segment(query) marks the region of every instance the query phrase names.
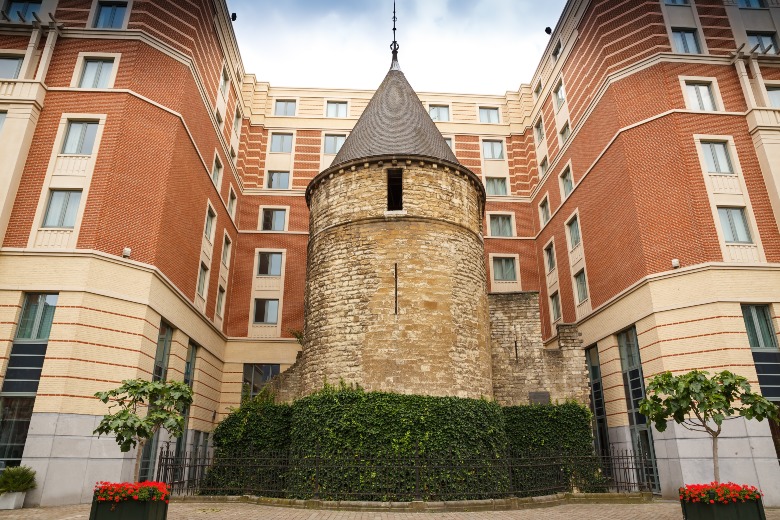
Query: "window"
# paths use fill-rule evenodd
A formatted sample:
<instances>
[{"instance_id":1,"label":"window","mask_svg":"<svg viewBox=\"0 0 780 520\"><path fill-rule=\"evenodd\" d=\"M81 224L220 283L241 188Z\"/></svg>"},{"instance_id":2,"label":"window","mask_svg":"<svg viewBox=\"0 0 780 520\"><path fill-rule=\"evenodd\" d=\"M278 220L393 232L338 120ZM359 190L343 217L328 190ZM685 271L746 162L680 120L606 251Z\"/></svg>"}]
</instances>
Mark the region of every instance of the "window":
<instances>
[{"instance_id":1,"label":"window","mask_svg":"<svg viewBox=\"0 0 780 520\"><path fill-rule=\"evenodd\" d=\"M534 129L537 142L542 142L545 138L544 128L543 124L543 120L540 118L536 123L534 126Z\"/></svg>"},{"instance_id":2,"label":"window","mask_svg":"<svg viewBox=\"0 0 780 520\"><path fill-rule=\"evenodd\" d=\"M574 250L573 249L580 244L581 237L580 234L580 229L578 221L578 217L575 216L567 225L569 231L569 235L570 249Z\"/></svg>"},{"instance_id":3,"label":"window","mask_svg":"<svg viewBox=\"0 0 780 520\"><path fill-rule=\"evenodd\" d=\"M544 250L545 262L548 273L552 271L556 268L556 262L554 250L554 246L551 242Z\"/></svg>"},{"instance_id":4,"label":"window","mask_svg":"<svg viewBox=\"0 0 780 520\"><path fill-rule=\"evenodd\" d=\"M222 169L222 165L218 157L215 157L211 175L211 178L214 184L218 184L219 180L221 176Z\"/></svg>"},{"instance_id":5,"label":"window","mask_svg":"<svg viewBox=\"0 0 780 520\"><path fill-rule=\"evenodd\" d=\"M751 349L777 349L778 347L774 329L772 322L770 309L768 305L743 305L741 307Z\"/></svg>"},{"instance_id":6,"label":"window","mask_svg":"<svg viewBox=\"0 0 780 520\"><path fill-rule=\"evenodd\" d=\"M552 316L554 322L559 320L561 317L560 299L559 294L556 290L550 297L550 301Z\"/></svg>"},{"instance_id":7,"label":"window","mask_svg":"<svg viewBox=\"0 0 780 520\"><path fill-rule=\"evenodd\" d=\"M752 243L752 241L746 221L744 208L731 208L719 207L718 212L726 243Z\"/></svg>"},{"instance_id":8,"label":"window","mask_svg":"<svg viewBox=\"0 0 780 520\"><path fill-rule=\"evenodd\" d=\"M0 131L1 133L6 117L7 113L5 112L0 112Z\"/></svg>"},{"instance_id":9,"label":"window","mask_svg":"<svg viewBox=\"0 0 780 520\"><path fill-rule=\"evenodd\" d=\"M225 293L225 289L221 286L219 286L218 289L216 304L216 314L221 317L223 314L223 310Z\"/></svg>"},{"instance_id":10,"label":"window","mask_svg":"<svg viewBox=\"0 0 780 520\"><path fill-rule=\"evenodd\" d=\"M741 8L765 8L766 6L764 0L738 0L738 6Z\"/></svg>"},{"instance_id":11,"label":"window","mask_svg":"<svg viewBox=\"0 0 780 520\"><path fill-rule=\"evenodd\" d=\"M504 158L503 149L503 142L494 140L486 140L482 142L483 150L483 155L484 159L489 160L500 160Z\"/></svg>"},{"instance_id":12,"label":"window","mask_svg":"<svg viewBox=\"0 0 780 520\"><path fill-rule=\"evenodd\" d=\"M330 118L343 118L347 117L347 102L342 102L328 101L326 104L326 116Z\"/></svg>"},{"instance_id":13,"label":"window","mask_svg":"<svg viewBox=\"0 0 780 520\"><path fill-rule=\"evenodd\" d=\"M689 0L665 0L665 4L668 5L687 5L689 4Z\"/></svg>"},{"instance_id":14,"label":"window","mask_svg":"<svg viewBox=\"0 0 780 520\"><path fill-rule=\"evenodd\" d=\"M449 121L449 106L443 105L429 105L429 114L433 121L439 121L444 122Z\"/></svg>"},{"instance_id":15,"label":"window","mask_svg":"<svg viewBox=\"0 0 780 520\"><path fill-rule=\"evenodd\" d=\"M688 99L689 105L693 110L714 111L716 110L710 83L686 83L686 92Z\"/></svg>"},{"instance_id":16,"label":"window","mask_svg":"<svg viewBox=\"0 0 780 520\"><path fill-rule=\"evenodd\" d=\"M771 107L780 108L780 87L767 87L767 93Z\"/></svg>"},{"instance_id":17,"label":"window","mask_svg":"<svg viewBox=\"0 0 780 520\"><path fill-rule=\"evenodd\" d=\"M562 142L566 141L570 135L570 127L568 122L564 124L564 125L560 132L560 137Z\"/></svg>"},{"instance_id":18,"label":"window","mask_svg":"<svg viewBox=\"0 0 780 520\"><path fill-rule=\"evenodd\" d=\"M346 135L327 135L327 133L324 137L324 153L327 154L334 155L338 153L340 149L343 145L346 139Z\"/></svg>"},{"instance_id":19,"label":"window","mask_svg":"<svg viewBox=\"0 0 780 520\"><path fill-rule=\"evenodd\" d=\"M293 134L272 134L271 141L271 152L276 153L291 153L292 147L292 142Z\"/></svg>"},{"instance_id":20,"label":"window","mask_svg":"<svg viewBox=\"0 0 780 520\"><path fill-rule=\"evenodd\" d=\"M546 196L542 201L539 206L541 224L544 225L550 220L550 213L549 202Z\"/></svg>"},{"instance_id":21,"label":"window","mask_svg":"<svg viewBox=\"0 0 780 520\"><path fill-rule=\"evenodd\" d=\"M536 85L535 89L534 90L534 95L535 99L537 99L541 96L542 88L542 84L540 80Z\"/></svg>"},{"instance_id":22,"label":"window","mask_svg":"<svg viewBox=\"0 0 780 520\"><path fill-rule=\"evenodd\" d=\"M398 169L394 169L387 172L387 211L396 211L403 210L403 185L402 170Z\"/></svg>"},{"instance_id":23,"label":"window","mask_svg":"<svg viewBox=\"0 0 780 520\"><path fill-rule=\"evenodd\" d=\"M277 100L275 103L274 115L279 116L294 116L296 108L296 100Z\"/></svg>"},{"instance_id":24,"label":"window","mask_svg":"<svg viewBox=\"0 0 780 520\"><path fill-rule=\"evenodd\" d=\"M444 139L449 148L454 151L453 142L453 138L449 137L444 138Z\"/></svg>"},{"instance_id":25,"label":"window","mask_svg":"<svg viewBox=\"0 0 780 520\"><path fill-rule=\"evenodd\" d=\"M484 107L479 107L479 119L481 123L499 123L499 112L498 108Z\"/></svg>"},{"instance_id":26,"label":"window","mask_svg":"<svg viewBox=\"0 0 780 520\"><path fill-rule=\"evenodd\" d=\"M241 125L242 121L242 117L239 109L237 107L236 109L233 124L233 131L236 135L240 135Z\"/></svg>"},{"instance_id":27,"label":"window","mask_svg":"<svg viewBox=\"0 0 780 520\"><path fill-rule=\"evenodd\" d=\"M680 53L688 53L697 54L701 52L699 46L697 35L697 31L694 29L673 29L672 31L674 47L675 52Z\"/></svg>"},{"instance_id":28,"label":"window","mask_svg":"<svg viewBox=\"0 0 780 520\"><path fill-rule=\"evenodd\" d=\"M775 33L754 33L748 32L747 35L749 50L757 46L759 47L756 49L759 53L770 54L778 54L778 48L775 37Z\"/></svg>"},{"instance_id":29,"label":"window","mask_svg":"<svg viewBox=\"0 0 780 520\"><path fill-rule=\"evenodd\" d=\"M506 178L496 177L486 177L486 191L487 195L502 196L507 195L507 189Z\"/></svg>"},{"instance_id":30,"label":"window","mask_svg":"<svg viewBox=\"0 0 780 520\"><path fill-rule=\"evenodd\" d=\"M100 2L98 2L97 11L94 24L94 28L111 29L123 28L127 7L127 2Z\"/></svg>"},{"instance_id":31,"label":"window","mask_svg":"<svg viewBox=\"0 0 780 520\"><path fill-rule=\"evenodd\" d=\"M286 214L286 210L282 209L262 209L262 222L261 229L265 231L284 231L285 227Z\"/></svg>"},{"instance_id":32,"label":"window","mask_svg":"<svg viewBox=\"0 0 780 520\"><path fill-rule=\"evenodd\" d=\"M213 234L214 226L216 218L216 214L213 209L209 206L207 210L207 215L204 232L204 235L211 243Z\"/></svg>"},{"instance_id":33,"label":"window","mask_svg":"<svg viewBox=\"0 0 780 520\"><path fill-rule=\"evenodd\" d=\"M269 171L268 174L267 183L266 187L269 189L289 189L289 172L277 172Z\"/></svg>"},{"instance_id":34,"label":"window","mask_svg":"<svg viewBox=\"0 0 780 520\"><path fill-rule=\"evenodd\" d=\"M588 299L588 293L587 288L586 277L584 269L578 272L575 276L575 281L576 289L577 293L578 303L581 303Z\"/></svg>"},{"instance_id":35,"label":"window","mask_svg":"<svg viewBox=\"0 0 780 520\"><path fill-rule=\"evenodd\" d=\"M545 175L549 168L549 165L547 157L545 156L539 165L539 172L541 176Z\"/></svg>"},{"instance_id":36,"label":"window","mask_svg":"<svg viewBox=\"0 0 780 520\"><path fill-rule=\"evenodd\" d=\"M223 120L222 114L218 111L215 114L216 119L219 127L222 128Z\"/></svg>"},{"instance_id":37,"label":"window","mask_svg":"<svg viewBox=\"0 0 780 520\"><path fill-rule=\"evenodd\" d=\"M108 88L109 83L111 76L114 63L114 59L88 59L84 59L84 66L81 78L79 84L79 88Z\"/></svg>"},{"instance_id":38,"label":"window","mask_svg":"<svg viewBox=\"0 0 780 520\"><path fill-rule=\"evenodd\" d=\"M5 79L17 79L20 71L23 60L23 57L4 56L0 56L0 78Z\"/></svg>"},{"instance_id":39,"label":"window","mask_svg":"<svg viewBox=\"0 0 780 520\"><path fill-rule=\"evenodd\" d=\"M50 332L58 298L58 294L27 293L25 300L17 330L16 339L33 340L44 340L48 339Z\"/></svg>"},{"instance_id":40,"label":"window","mask_svg":"<svg viewBox=\"0 0 780 520\"><path fill-rule=\"evenodd\" d=\"M562 42L558 41L552 52L552 56L553 62L557 61L559 59L562 47L561 43Z\"/></svg>"},{"instance_id":41,"label":"window","mask_svg":"<svg viewBox=\"0 0 780 520\"><path fill-rule=\"evenodd\" d=\"M267 382L280 373L280 364L244 364L243 371L243 378L242 382L244 386L242 394L246 393L250 397L254 397L260 392Z\"/></svg>"},{"instance_id":42,"label":"window","mask_svg":"<svg viewBox=\"0 0 780 520\"><path fill-rule=\"evenodd\" d=\"M92 154L98 127L98 122L83 122L69 121L64 144L62 154L85 155Z\"/></svg>"},{"instance_id":43,"label":"window","mask_svg":"<svg viewBox=\"0 0 780 520\"><path fill-rule=\"evenodd\" d=\"M554 91L554 95L556 110L561 108L566 101L564 87L560 82Z\"/></svg>"},{"instance_id":44,"label":"window","mask_svg":"<svg viewBox=\"0 0 780 520\"><path fill-rule=\"evenodd\" d=\"M221 260L223 265L228 266L230 258L231 250L232 243L229 237L226 235L224 236Z\"/></svg>"},{"instance_id":45,"label":"window","mask_svg":"<svg viewBox=\"0 0 780 520\"><path fill-rule=\"evenodd\" d=\"M512 257L493 257L493 276L495 281L517 281L515 265L515 259Z\"/></svg>"},{"instance_id":46,"label":"window","mask_svg":"<svg viewBox=\"0 0 780 520\"><path fill-rule=\"evenodd\" d=\"M42 228L74 228L79 207L82 190L51 190Z\"/></svg>"},{"instance_id":47,"label":"window","mask_svg":"<svg viewBox=\"0 0 780 520\"><path fill-rule=\"evenodd\" d=\"M183 382L191 388L192 388L193 384L198 347L194 344L191 341L188 346L183 377Z\"/></svg>"},{"instance_id":48,"label":"window","mask_svg":"<svg viewBox=\"0 0 780 520\"><path fill-rule=\"evenodd\" d=\"M197 285L197 291L198 295L203 296L207 282L209 268L202 262L200 265L199 275Z\"/></svg>"},{"instance_id":49,"label":"window","mask_svg":"<svg viewBox=\"0 0 780 520\"><path fill-rule=\"evenodd\" d=\"M11 1L8 3L5 11L8 15L11 22L21 22L30 23L34 21L33 14L37 14L39 12L41 5L41 0L35 1Z\"/></svg>"},{"instance_id":50,"label":"window","mask_svg":"<svg viewBox=\"0 0 780 520\"><path fill-rule=\"evenodd\" d=\"M734 173L731 163L726 142L702 142L701 145L707 167L708 173L729 174Z\"/></svg>"},{"instance_id":51,"label":"window","mask_svg":"<svg viewBox=\"0 0 780 520\"><path fill-rule=\"evenodd\" d=\"M229 77L226 69L223 67L222 73L221 73L219 86L218 88L220 93L224 96L226 96L229 83Z\"/></svg>"},{"instance_id":52,"label":"window","mask_svg":"<svg viewBox=\"0 0 780 520\"><path fill-rule=\"evenodd\" d=\"M597 345L593 345L585 350L586 365L588 369L590 393L590 408L593 415L592 421L593 435L597 454L601 455L608 456L610 452L610 448L604 392L598 349Z\"/></svg>"},{"instance_id":53,"label":"window","mask_svg":"<svg viewBox=\"0 0 780 520\"><path fill-rule=\"evenodd\" d=\"M573 179L571 169L567 167L560 176L561 185L563 189L564 198L568 196L573 190Z\"/></svg>"},{"instance_id":54,"label":"window","mask_svg":"<svg viewBox=\"0 0 780 520\"><path fill-rule=\"evenodd\" d=\"M231 186L229 194L228 206L227 204L228 213L232 216L230 217L235 217L235 211L237 199L237 197Z\"/></svg>"},{"instance_id":55,"label":"window","mask_svg":"<svg viewBox=\"0 0 780 520\"><path fill-rule=\"evenodd\" d=\"M513 236L512 229L512 219L511 215L490 215L490 236L502 236L509 237Z\"/></svg>"},{"instance_id":56,"label":"window","mask_svg":"<svg viewBox=\"0 0 780 520\"><path fill-rule=\"evenodd\" d=\"M258 255L258 276L281 276L282 262L282 253L276 252L260 252Z\"/></svg>"},{"instance_id":57,"label":"window","mask_svg":"<svg viewBox=\"0 0 780 520\"><path fill-rule=\"evenodd\" d=\"M255 299L254 323L261 324L276 324L278 320L278 313L279 299Z\"/></svg>"}]
</instances>

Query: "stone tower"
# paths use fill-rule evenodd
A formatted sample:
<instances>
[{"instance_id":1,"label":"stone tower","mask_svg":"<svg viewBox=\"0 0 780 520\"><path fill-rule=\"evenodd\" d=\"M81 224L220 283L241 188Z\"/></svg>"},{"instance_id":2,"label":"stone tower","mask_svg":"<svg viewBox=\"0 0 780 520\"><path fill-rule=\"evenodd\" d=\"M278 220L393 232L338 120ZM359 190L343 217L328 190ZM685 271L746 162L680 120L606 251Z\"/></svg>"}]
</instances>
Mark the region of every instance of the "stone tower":
<instances>
[{"instance_id":1,"label":"stone tower","mask_svg":"<svg viewBox=\"0 0 780 520\"><path fill-rule=\"evenodd\" d=\"M486 275L482 234L485 193L479 178L458 161L399 68L395 53L388 73L331 165L312 180L305 194L310 211L310 230L305 307L305 344L301 361L301 390L304 395L320 389L324 383L357 383L367 390L476 398L493 396Z\"/></svg>"}]
</instances>

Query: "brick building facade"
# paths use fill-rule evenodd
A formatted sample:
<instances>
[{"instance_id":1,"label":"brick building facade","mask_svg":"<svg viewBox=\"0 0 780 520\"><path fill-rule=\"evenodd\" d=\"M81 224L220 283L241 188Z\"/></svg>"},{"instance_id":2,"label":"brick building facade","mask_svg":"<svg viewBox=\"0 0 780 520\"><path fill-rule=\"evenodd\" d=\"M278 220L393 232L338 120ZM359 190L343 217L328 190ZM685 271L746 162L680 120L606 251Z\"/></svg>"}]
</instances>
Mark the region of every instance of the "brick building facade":
<instances>
[{"instance_id":1,"label":"brick building facade","mask_svg":"<svg viewBox=\"0 0 780 520\"><path fill-rule=\"evenodd\" d=\"M0 396L0 458L9 464L28 463L38 471L39 489L27 495L30 505L89 501L94 481L132 479L136 453L121 454L112 440L91 435L103 410L92 394L134 377L184 379L196 393L182 447L207 449L214 425L240 400L243 387L253 391L296 362L302 349L310 223L306 187L333 163L375 92L371 91L274 87L244 70L224 1L161 1L42 0L4 3L0 29ZM493 397L503 403L577 396L587 368L597 448L630 447L653 455L662 493L669 495L682 482L709 481L709 444L674 426L662 434L650 430L634 410L647 378L664 370L729 369L744 375L768 398L780 402L780 233L780 59L777 54L780 8L776 0L664 0L642 3L617 0L569 0L531 80L503 96L442 93L417 93L460 165L478 177L486 194L479 250L484 255ZM760 485L769 504L780 504L779 434L766 424L736 420L723 433L722 473L730 480ZM152 450L142 457L144 476L152 476ZM289 373L285 379L305 388L305 374Z\"/></svg>"}]
</instances>

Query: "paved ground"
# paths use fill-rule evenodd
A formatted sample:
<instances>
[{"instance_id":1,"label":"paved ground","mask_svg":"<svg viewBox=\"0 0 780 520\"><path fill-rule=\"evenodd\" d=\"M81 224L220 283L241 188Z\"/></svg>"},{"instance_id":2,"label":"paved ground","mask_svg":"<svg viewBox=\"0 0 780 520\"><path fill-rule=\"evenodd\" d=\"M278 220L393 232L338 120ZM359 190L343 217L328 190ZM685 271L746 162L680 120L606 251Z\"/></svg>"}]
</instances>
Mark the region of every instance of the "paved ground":
<instances>
[{"instance_id":1,"label":"paved ground","mask_svg":"<svg viewBox=\"0 0 780 520\"><path fill-rule=\"evenodd\" d=\"M273 507L247 504L199 503L174 503L170 505L168 520L208 519L213 520L233 519L294 520L526 520L535 519L558 520L682 520L680 505L676 502L658 501L653 503L624 505L606 504L569 504L545 508L495 512L408 513L355 512L347 511L328 511ZM52 508L40 508L0 512L0 519L51 520L67 520L88 519L90 505L80 505ZM780 520L780 509L766 510L768 520Z\"/></svg>"}]
</instances>

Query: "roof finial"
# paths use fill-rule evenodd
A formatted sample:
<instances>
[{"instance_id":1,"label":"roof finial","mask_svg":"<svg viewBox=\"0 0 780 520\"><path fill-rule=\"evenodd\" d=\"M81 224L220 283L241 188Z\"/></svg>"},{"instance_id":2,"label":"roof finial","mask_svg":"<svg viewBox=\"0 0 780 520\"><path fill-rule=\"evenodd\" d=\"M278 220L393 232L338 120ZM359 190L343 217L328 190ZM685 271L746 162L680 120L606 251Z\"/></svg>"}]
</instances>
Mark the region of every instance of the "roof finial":
<instances>
[{"instance_id":1,"label":"roof finial","mask_svg":"<svg viewBox=\"0 0 780 520\"><path fill-rule=\"evenodd\" d=\"M393 41L390 46L392 53L392 57L391 70L401 70L397 60L399 45L396 40L396 23L397 19L396 14L396 4L395 0L394 0L393 7L393 19L392 17L393 25Z\"/></svg>"}]
</instances>

